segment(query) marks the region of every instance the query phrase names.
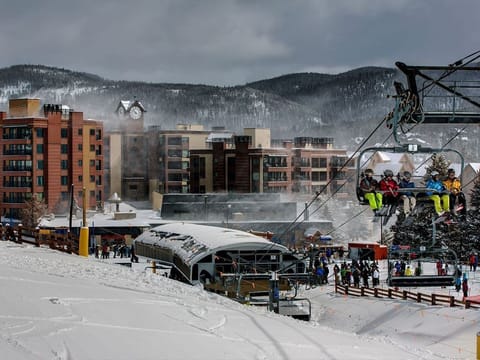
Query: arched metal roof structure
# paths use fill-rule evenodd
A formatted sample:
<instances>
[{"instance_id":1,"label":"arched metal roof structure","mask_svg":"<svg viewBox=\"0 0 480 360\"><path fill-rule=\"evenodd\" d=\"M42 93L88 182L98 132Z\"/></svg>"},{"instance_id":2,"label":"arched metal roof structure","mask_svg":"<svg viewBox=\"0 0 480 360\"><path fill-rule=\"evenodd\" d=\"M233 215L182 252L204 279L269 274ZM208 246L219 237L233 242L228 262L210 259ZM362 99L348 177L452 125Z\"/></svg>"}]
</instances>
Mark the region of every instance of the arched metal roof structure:
<instances>
[{"instance_id":1,"label":"arched metal roof structure","mask_svg":"<svg viewBox=\"0 0 480 360\"><path fill-rule=\"evenodd\" d=\"M191 266L207 256L222 251L250 251L254 252L259 251L263 251L271 253L290 253L289 249L282 245L271 242L261 237L245 232L237 230L225 228L187 223L172 223L159 226L145 232L135 239L135 244L138 245L142 244L169 250L172 256L175 255L182 259L183 262Z\"/></svg>"}]
</instances>

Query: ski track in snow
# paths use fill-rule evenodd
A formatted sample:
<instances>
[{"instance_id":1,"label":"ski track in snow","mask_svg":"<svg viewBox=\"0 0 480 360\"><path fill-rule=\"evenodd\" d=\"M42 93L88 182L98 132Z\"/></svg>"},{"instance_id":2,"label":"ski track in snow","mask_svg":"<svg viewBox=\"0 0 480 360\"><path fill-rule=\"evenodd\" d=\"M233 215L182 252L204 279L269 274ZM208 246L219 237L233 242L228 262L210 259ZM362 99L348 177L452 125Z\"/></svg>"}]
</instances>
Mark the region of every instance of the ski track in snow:
<instances>
[{"instance_id":1,"label":"ski track in snow","mask_svg":"<svg viewBox=\"0 0 480 360\"><path fill-rule=\"evenodd\" d=\"M47 332L46 337L52 337L63 332L71 332L81 326L106 329L105 331L117 329L135 333L174 334L188 338L215 337L234 343L245 343L255 348L255 359L261 360L272 359L287 360L292 352L304 349L315 349L323 358L341 359L335 351L329 351L329 344L312 336L308 329L319 327L339 336L353 333L322 326L322 319L313 320L306 326L297 327L296 320L290 318L282 321L281 326L289 328L308 342L300 344L290 341L278 341L274 332L257 319L258 313L267 318L274 318L279 315L269 313L262 309L244 307L216 294L206 293L202 289L188 286L163 277L146 272L140 272L92 259L73 258L69 255L52 251L47 255L52 258L52 262L33 256L37 249L14 245L8 247L13 251L23 252L20 259L0 253L0 260L9 266L25 271L22 261L38 275L37 280L15 276L15 282L30 283L40 285L57 285L54 281L42 280L40 274L78 279L93 279L99 286L151 296L154 298L139 297L135 298L81 297L64 297L56 295L42 297L41 300L50 302L52 306L63 306L68 308L70 315L55 317L0 315L0 319L21 321L2 328L9 331L8 336L2 335L2 340L14 347L22 348L22 352L40 359L23 344L20 337L36 331L35 323L42 322L54 324L60 327ZM82 304L108 303L117 304L137 304L176 308L193 316L187 320L169 315L170 309L161 314L173 321L185 324L192 330L173 330L149 327L118 325L92 321L76 314L72 307ZM381 312L362 325L360 316L351 317L353 328L357 327L355 336L364 343L370 343L374 346L379 341L393 346L419 359L452 358L431 351L398 343L396 339L389 335L368 337L378 326L388 322L396 313L400 313L400 307L393 307L390 312ZM452 334L448 333L437 336L422 334L420 321L411 327L419 328L418 332L404 330L394 336L416 337L432 345L447 342ZM248 319L252 325L262 336L252 337L250 333L236 331L236 313L244 319ZM334 303L343 299L332 292L332 287L328 286L308 293L311 299L329 296ZM65 343L58 350L51 350L56 360L73 360L70 349ZM89 267L65 268L62 258L64 255L80 263L88 262ZM335 312L328 301L322 309L312 309L316 314L331 315ZM469 322L464 325L465 329L473 332L479 323ZM72 284L59 284L65 288L72 286L82 288L83 282ZM187 303L182 299L183 295L195 293L193 297L189 295L191 302ZM0 280L11 280L11 277L0 276ZM410 309L417 312L426 310Z\"/></svg>"}]
</instances>

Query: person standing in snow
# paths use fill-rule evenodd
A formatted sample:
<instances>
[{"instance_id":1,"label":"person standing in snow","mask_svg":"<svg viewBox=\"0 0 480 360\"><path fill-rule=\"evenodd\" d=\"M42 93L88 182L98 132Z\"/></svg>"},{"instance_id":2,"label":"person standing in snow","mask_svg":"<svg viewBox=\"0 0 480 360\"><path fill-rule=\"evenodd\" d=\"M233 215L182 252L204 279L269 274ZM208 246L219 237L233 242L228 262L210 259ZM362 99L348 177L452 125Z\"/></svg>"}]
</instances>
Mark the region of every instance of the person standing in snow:
<instances>
[{"instance_id":1,"label":"person standing in snow","mask_svg":"<svg viewBox=\"0 0 480 360\"><path fill-rule=\"evenodd\" d=\"M467 274L464 274L462 283L462 287L464 299L467 297L468 297L468 292L469 288L468 283L468 279L466 275Z\"/></svg>"},{"instance_id":2,"label":"person standing in snow","mask_svg":"<svg viewBox=\"0 0 480 360\"><path fill-rule=\"evenodd\" d=\"M138 257L135 252L134 244L132 243L130 250L131 257L131 261L133 264L133 262L137 263L139 262Z\"/></svg>"}]
</instances>

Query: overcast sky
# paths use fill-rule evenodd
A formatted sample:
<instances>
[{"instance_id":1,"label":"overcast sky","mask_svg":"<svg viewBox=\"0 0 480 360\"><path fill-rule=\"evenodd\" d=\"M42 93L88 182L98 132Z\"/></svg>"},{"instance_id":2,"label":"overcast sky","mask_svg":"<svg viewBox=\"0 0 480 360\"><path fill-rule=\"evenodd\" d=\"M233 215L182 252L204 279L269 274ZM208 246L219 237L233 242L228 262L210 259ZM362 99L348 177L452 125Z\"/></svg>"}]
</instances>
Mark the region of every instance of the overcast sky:
<instances>
[{"instance_id":1,"label":"overcast sky","mask_svg":"<svg viewBox=\"0 0 480 360\"><path fill-rule=\"evenodd\" d=\"M0 67L21 64L40 64L93 73L111 80L135 80L152 82L199 83L215 85L240 85L248 82L296 72L337 73L356 68L371 65L393 67L396 60L415 65L446 65L480 48L477 28L480 0L215 0L17 0L2 2L0 14Z\"/></svg>"}]
</instances>

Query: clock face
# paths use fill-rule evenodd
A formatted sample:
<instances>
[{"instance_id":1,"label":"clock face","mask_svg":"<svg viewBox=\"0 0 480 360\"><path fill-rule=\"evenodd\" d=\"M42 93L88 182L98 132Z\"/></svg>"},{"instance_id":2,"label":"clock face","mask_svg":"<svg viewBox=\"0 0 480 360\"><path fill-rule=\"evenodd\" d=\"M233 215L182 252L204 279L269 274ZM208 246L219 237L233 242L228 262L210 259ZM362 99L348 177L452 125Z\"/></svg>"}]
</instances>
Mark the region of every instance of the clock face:
<instances>
[{"instance_id":1,"label":"clock face","mask_svg":"<svg viewBox=\"0 0 480 360\"><path fill-rule=\"evenodd\" d=\"M132 119L138 119L142 116L142 112L140 108L137 106L132 106L130 110L130 115Z\"/></svg>"}]
</instances>

